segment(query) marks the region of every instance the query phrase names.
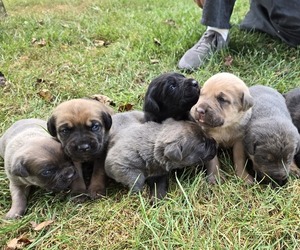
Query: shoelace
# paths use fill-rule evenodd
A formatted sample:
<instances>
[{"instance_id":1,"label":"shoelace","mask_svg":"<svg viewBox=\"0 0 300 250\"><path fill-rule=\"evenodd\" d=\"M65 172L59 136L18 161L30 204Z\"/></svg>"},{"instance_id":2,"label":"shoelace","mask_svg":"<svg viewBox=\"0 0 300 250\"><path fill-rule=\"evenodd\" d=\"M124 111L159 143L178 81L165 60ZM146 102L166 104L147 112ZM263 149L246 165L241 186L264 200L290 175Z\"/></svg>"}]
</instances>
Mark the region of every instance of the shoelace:
<instances>
[{"instance_id":1,"label":"shoelace","mask_svg":"<svg viewBox=\"0 0 300 250\"><path fill-rule=\"evenodd\" d=\"M213 36L217 36L216 35L215 33L211 33L205 32L204 34L195 48L196 51L200 52L204 52L204 54L207 50L211 50L213 46L214 47L218 47L217 46L212 44L213 40L216 40L213 38L211 42L207 42L207 39Z\"/></svg>"}]
</instances>

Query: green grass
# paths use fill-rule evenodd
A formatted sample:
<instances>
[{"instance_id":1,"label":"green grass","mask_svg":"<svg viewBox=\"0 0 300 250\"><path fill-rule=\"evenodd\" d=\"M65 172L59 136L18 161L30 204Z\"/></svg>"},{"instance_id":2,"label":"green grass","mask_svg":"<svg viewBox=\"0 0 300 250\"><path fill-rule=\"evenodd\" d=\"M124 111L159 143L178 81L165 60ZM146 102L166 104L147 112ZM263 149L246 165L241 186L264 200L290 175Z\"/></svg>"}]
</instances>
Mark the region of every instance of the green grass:
<instances>
[{"instance_id":1,"label":"green grass","mask_svg":"<svg viewBox=\"0 0 300 250\"><path fill-rule=\"evenodd\" d=\"M15 121L22 118L36 117L47 119L55 106L65 100L99 93L109 96L116 104L115 111L123 104L130 103L137 109L141 109L143 96L151 79L163 72L178 71L176 65L183 53L198 40L205 28L199 24L201 12L192 1L146 0L101 0L96 1L62 0L4 0L9 16L0 21L0 71L7 77L7 85L0 88L0 134ZM78 205L39 189L30 197L28 211L22 219L13 221L0 220L0 246L4 248L8 241L25 233L28 238L34 240L26 249L299 249L300 193L300 181L292 179L286 187L275 189L261 185L247 186L234 176L229 156L224 153L222 160L228 181L221 185L209 186L201 172L195 175L193 171L186 171L184 175L172 179L169 196L154 208L149 205L147 189L139 196L129 196L125 187L113 185L108 186L108 197L102 200ZM279 41L261 33L247 33L237 28L247 10L248 0L237 1L232 20L231 40L229 48L217 54L202 69L187 75L196 78L201 84L213 74L223 71L231 72L241 77L249 86L259 84L271 86L283 92L300 85L300 50L288 47ZM0 185L1 189L0 212L1 218L9 210L11 201L2 161L0 165ZM40 231L33 231L30 221L39 223L53 218L54 223ZM41 98L38 93L47 88L53 96L52 102ZM224 59L232 55L233 61L232 66L225 66ZM46 46L38 46L41 39L46 41ZM98 46L99 41L104 41L105 46ZM154 42L156 38L160 45Z\"/></svg>"}]
</instances>

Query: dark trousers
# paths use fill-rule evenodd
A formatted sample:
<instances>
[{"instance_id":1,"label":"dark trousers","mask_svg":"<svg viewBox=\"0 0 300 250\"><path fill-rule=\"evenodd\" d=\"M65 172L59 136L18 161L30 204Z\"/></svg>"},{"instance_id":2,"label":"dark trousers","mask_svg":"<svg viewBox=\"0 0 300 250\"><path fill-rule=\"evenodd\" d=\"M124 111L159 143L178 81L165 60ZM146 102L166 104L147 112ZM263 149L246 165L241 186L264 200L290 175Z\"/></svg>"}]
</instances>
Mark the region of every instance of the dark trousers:
<instances>
[{"instance_id":1,"label":"dark trousers","mask_svg":"<svg viewBox=\"0 0 300 250\"><path fill-rule=\"evenodd\" d=\"M284 42L292 46L300 45L300 0L251 0L250 9L240 26L242 29L262 31L280 39ZM230 29L230 18L235 4L235 0L206 0L204 5L201 23L205 25L223 29Z\"/></svg>"}]
</instances>

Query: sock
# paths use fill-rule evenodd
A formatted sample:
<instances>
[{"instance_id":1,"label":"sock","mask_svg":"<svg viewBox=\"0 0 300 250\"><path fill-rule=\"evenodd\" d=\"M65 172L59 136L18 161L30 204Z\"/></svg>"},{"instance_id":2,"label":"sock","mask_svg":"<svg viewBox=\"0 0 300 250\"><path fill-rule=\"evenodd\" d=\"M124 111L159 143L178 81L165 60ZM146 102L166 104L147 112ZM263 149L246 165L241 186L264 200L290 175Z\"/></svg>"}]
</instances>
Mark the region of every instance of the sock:
<instances>
[{"instance_id":1,"label":"sock","mask_svg":"<svg viewBox=\"0 0 300 250\"><path fill-rule=\"evenodd\" d=\"M229 33L229 29L221 29L209 26L207 26L207 31L209 30L213 30L217 32L222 35L223 38L226 42Z\"/></svg>"}]
</instances>

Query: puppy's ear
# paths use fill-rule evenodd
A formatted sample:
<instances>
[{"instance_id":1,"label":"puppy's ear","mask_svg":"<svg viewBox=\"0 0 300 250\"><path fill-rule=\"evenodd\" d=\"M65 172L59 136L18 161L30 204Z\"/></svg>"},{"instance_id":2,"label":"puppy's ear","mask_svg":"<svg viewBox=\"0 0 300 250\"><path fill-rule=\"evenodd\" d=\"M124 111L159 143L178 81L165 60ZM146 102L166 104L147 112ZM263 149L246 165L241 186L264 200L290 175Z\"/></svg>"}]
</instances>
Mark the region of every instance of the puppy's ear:
<instances>
[{"instance_id":1,"label":"puppy's ear","mask_svg":"<svg viewBox=\"0 0 300 250\"><path fill-rule=\"evenodd\" d=\"M17 176L24 177L28 177L29 175L29 173L23 160L19 159L20 160L16 160L16 161L12 166L12 174L16 175Z\"/></svg>"},{"instance_id":2,"label":"puppy's ear","mask_svg":"<svg viewBox=\"0 0 300 250\"><path fill-rule=\"evenodd\" d=\"M243 92L242 95L241 99L242 109L240 110L245 111L246 111L252 107L254 103L253 101L253 97L249 94L251 93Z\"/></svg>"},{"instance_id":3,"label":"puppy's ear","mask_svg":"<svg viewBox=\"0 0 300 250\"><path fill-rule=\"evenodd\" d=\"M54 116L52 116L48 119L47 124L47 128L51 136L55 137L57 136L56 125L55 127L56 119Z\"/></svg>"},{"instance_id":4,"label":"puppy's ear","mask_svg":"<svg viewBox=\"0 0 300 250\"><path fill-rule=\"evenodd\" d=\"M102 119L104 124L105 129L108 130L111 128L112 124L112 120L111 115L107 112L101 112Z\"/></svg>"},{"instance_id":5,"label":"puppy's ear","mask_svg":"<svg viewBox=\"0 0 300 250\"><path fill-rule=\"evenodd\" d=\"M155 88L153 88L146 96L145 98L143 110L147 112L155 113L159 113L160 111L159 105L158 104L154 98L153 99L154 93Z\"/></svg>"},{"instance_id":6,"label":"puppy's ear","mask_svg":"<svg viewBox=\"0 0 300 250\"><path fill-rule=\"evenodd\" d=\"M164 156L171 160L171 161L175 161L177 162L182 160L183 159L182 148L180 144L176 143L172 143L168 145L165 148L164 152Z\"/></svg>"}]
</instances>

